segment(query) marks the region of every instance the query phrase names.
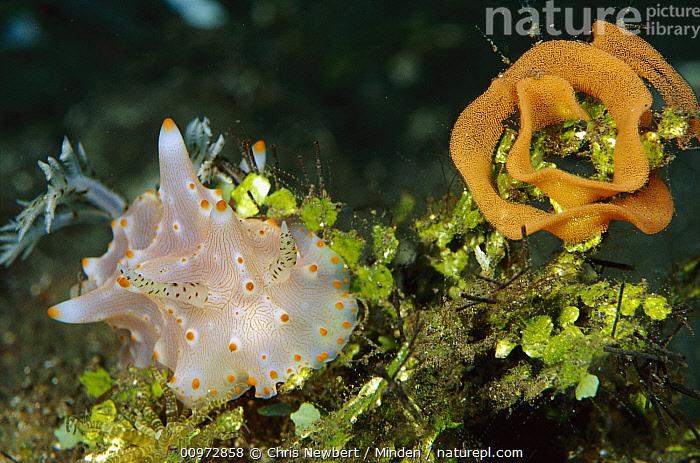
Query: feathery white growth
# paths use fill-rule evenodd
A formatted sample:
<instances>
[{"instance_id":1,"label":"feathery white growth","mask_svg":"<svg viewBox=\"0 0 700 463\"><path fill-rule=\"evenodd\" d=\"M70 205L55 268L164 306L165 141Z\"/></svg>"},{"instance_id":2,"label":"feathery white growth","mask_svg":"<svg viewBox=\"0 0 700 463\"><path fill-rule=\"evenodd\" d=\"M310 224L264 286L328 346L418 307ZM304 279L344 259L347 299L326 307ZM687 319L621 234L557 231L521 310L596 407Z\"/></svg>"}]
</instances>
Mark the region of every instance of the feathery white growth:
<instances>
[{"instance_id":1,"label":"feathery white growth","mask_svg":"<svg viewBox=\"0 0 700 463\"><path fill-rule=\"evenodd\" d=\"M118 279L118 284L125 289L132 292L146 294L161 299L166 299L178 302L183 302L203 309L208 299L208 289L204 284L198 283L164 283L158 282L143 276L134 270L118 265L118 268L126 281Z\"/></svg>"}]
</instances>

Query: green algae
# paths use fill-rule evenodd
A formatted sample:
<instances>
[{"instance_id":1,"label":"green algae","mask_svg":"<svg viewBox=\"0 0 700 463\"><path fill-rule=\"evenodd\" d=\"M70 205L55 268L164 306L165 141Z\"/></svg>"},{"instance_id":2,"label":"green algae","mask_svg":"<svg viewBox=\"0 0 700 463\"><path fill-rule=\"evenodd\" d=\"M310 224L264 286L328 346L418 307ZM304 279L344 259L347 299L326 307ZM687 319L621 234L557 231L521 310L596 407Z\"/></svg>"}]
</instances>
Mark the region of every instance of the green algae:
<instances>
[{"instance_id":1,"label":"green algae","mask_svg":"<svg viewBox=\"0 0 700 463\"><path fill-rule=\"evenodd\" d=\"M320 412L313 404L304 402L296 412L291 413L290 417L295 425L295 434L303 438L310 434L310 433L314 428L314 424L321 416Z\"/></svg>"},{"instance_id":2,"label":"green algae","mask_svg":"<svg viewBox=\"0 0 700 463\"><path fill-rule=\"evenodd\" d=\"M259 205L264 204L271 187L270 181L264 175L252 173L247 175L243 181L231 192L231 198L234 202L235 206L235 210L238 215L245 218L252 217L260 212Z\"/></svg>"},{"instance_id":3,"label":"green algae","mask_svg":"<svg viewBox=\"0 0 700 463\"><path fill-rule=\"evenodd\" d=\"M395 231L392 227L387 227L377 224L372 228L372 237L373 251L376 258L377 262L387 264L391 262L398 252L399 242L395 235Z\"/></svg>"},{"instance_id":4,"label":"green algae","mask_svg":"<svg viewBox=\"0 0 700 463\"><path fill-rule=\"evenodd\" d=\"M352 291L358 293L370 301L377 303L384 301L390 297L393 291L394 281L390 270L384 264L379 264L369 267L357 267L357 275L353 282Z\"/></svg>"},{"instance_id":5,"label":"green algae","mask_svg":"<svg viewBox=\"0 0 700 463\"><path fill-rule=\"evenodd\" d=\"M114 382L107 371L102 368L99 368L94 371L86 371L79 377L79 381L84 385L88 393L94 397L99 397L109 390L114 384Z\"/></svg>"},{"instance_id":6,"label":"green algae","mask_svg":"<svg viewBox=\"0 0 700 463\"><path fill-rule=\"evenodd\" d=\"M332 227L337 219L337 205L327 198L314 197L304 201L299 212L299 217L307 226L310 230L316 232L324 229L328 227Z\"/></svg>"},{"instance_id":7,"label":"green algae","mask_svg":"<svg viewBox=\"0 0 700 463\"><path fill-rule=\"evenodd\" d=\"M268 214L272 217L282 217L294 214L296 211L297 206L296 199L292 193L287 189L283 188L276 191L266 197L265 203L268 207Z\"/></svg>"},{"instance_id":8,"label":"green algae","mask_svg":"<svg viewBox=\"0 0 700 463\"><path fill-rule=\"evenodd\" d=\"M646 296L644 299L644 312L653 320L663 320L670 314L672 307L668 303L665 297L651 294Z\"/></svg>"}]
</instances>

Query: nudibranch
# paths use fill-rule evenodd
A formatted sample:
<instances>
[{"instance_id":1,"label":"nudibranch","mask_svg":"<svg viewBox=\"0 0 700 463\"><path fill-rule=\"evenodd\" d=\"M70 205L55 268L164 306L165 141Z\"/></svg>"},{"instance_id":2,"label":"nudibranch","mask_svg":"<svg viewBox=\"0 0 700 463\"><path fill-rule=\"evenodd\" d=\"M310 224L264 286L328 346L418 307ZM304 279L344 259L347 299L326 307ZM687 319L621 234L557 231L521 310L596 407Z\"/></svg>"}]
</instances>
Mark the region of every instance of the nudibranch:
<instances>
[{"instance_id":1,"label":"nudibranch","mask_svg":"<svg viewBox=\"0 0 700 463\"><path fill-rule=\"evenodd\" d=\"M616 25L598 21L593 24L593 43L558 40L539 43L524 54L507 70L492 82L488 90L465 108L454 125L450 142L450 152L474 199L487 220L510 239L520 239L522 226L530 233L546 230L569 242L583 241L606 230L611 219L629 221L645 233L656 233L667 226L673 216L673 203L670 193L658 176L650 173L649 161L639 135L639 124L648 118L653 99L643 79L647 80L660 92L666 103L689 115L689 129L681 140L683 144L694 138L700 140L699 107L691 88L650 44ZM532 169L530 155L531 134L545 126L566 120L589 118L576 100L575 91L582 92L601 101L615 122L617 130L614 152L614 176L611 182L587 179L556 168ZM507 156L506 169L514 179L534 185L562 208L564 212L550 213L530 205L508 201L500 197L491 180L494 150L504 129L505 122L518 108L519 112L519 134ZM609 200L620 193L628 195Z\"/></svg>"},{"instance_id":2,"label":"nudibranch","mask_svg":"<svg viewBox=\"0 0 700 463\"><path fill-rule=\"evenodd\" d=\"M240 218L222 198L221 191L204 188L195 173L179 130L170 118L162 124L159 140L160 190L156 193L150 190L137 198L123 216L112 222L113 239L104 255L98 258L84 258L82 264L89 281L82 283L80 295L48 309L49 316L65 323L107 322L124 342L123 359L143 368L151 364L152 359L174 371L168 385L182 402L190 406L199 401L226 397L235 398L254 386L256 397L269 398L277 393L276 385L306 367L318 368L335 358L346 343L356 323L357 302L349 292L349 275L342 259L317 236L293 217L282 221Z\"/></svg>"}]
</instances>

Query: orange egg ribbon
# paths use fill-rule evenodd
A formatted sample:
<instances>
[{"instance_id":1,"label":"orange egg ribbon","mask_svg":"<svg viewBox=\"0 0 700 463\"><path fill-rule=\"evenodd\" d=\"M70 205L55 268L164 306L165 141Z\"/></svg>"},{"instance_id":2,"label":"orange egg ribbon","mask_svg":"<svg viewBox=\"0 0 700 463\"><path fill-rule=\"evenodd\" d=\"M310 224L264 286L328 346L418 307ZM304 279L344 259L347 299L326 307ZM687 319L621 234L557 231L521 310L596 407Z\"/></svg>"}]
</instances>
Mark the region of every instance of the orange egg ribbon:
<instances>
[{"instance_id":1,"label":"orange egg ribbon","mask_svg":"<svg viewBox=\"0 0 700 463\"><path fill-rule=\"evenodd\" d=\"M640 121L648 118L653 99L642 78L647 79L660 93L667 104L689 114L689 129L680 142L683 146L692 138L700 139L700 125L697 118L698 103L690 87L650 44L613 24L598 21L593 24L593 43L560 40L539 43L525 53L506 71L492 82L488 90L471 103L460 115L453 128L450 144L452 158L485 218L510 239L521 239L523 224L529 234L544 229L569 242L580 242L606 230L610 220L626 220L645 233L656 233L667 226L673 216L673 202L669 191L656 174L650 174L649 163L638 132ZM532 169L529 151L532 133L545 126L571 119L589 119L576 100L575 91L583 92L601 101L616 124L617 130L613 160L614 172L612 181L597 181L577 176L556 168ZM515 113L516 105L520 114L519 133L508 154L506 169L513 178L536 186L565 210L559 213L547 212L529 205L510 202L500 197L491 181L493 153L503 131L505 121ZM605 202L599 200L627 192L626 196Z\"/></svg>"}]
</instances>

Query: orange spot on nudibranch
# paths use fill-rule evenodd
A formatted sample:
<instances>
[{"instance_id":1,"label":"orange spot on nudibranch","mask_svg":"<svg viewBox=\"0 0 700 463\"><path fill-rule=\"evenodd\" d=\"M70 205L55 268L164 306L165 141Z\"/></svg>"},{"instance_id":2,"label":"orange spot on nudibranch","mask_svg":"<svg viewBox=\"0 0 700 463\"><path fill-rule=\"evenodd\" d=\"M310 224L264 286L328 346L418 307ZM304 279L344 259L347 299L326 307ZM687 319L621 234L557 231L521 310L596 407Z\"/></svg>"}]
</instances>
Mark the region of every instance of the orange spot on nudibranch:
<instances>
[{"instance_id":1,"label":"orange spot on nudibranch","mask_svg":"<svg viewBox=\"0 0 700 463\"><path fill-rule=\"evenodd\" d=\"M195 184L191 182L190 182L188 186L189 186L190 189L194 190L195 188Z\"/></svg>"},{"instance_id":2,"label":"orange spot on nudibranch","mask_svg":"<svg viewBox=\"0 0 700 463\"><path fill-rule=\"evenodd\" d=\"M351 327L351 323L347 321L344 321L342 324L343 327L345 328L349 328Z\"/></svg>"},{"instance_id":3,"label":"orange spot on nudibranch","mask_svg":"<svg viewBox=\"0 0 700 463\"><path fill-rule=\"evenodd\" d=\"M120 224L122 227L126 227L128 224L127 220L125 219L121 219Z\"/></svg>"},{"instance_id":4,"label":"orange spot on nudibranch","mask_svg":"<svg viewBox=\"0 0 700 463\"><path fill-rule=\"evenodd\" d=\"M331 259L330 259L333 264L337 264L339 262L339 258L336 256L332 256Z\"/></svg>"},{"instance_id":5,"label":"orange spot on nudibranch","mask_svg":"<svg viewBox=\"0 0 700 463\"><path fill-rule=\"evenodd\" d=\"M316 264L313 264L309 266L309 271L313 273L317 272L318 268Z\"/></svg>"},{"instance_id":6,"label":"orange spot on nudibranch","mask_svg":"<svg viewBox=\"0 0 700 463\"><path fill-rule=\"evenodd\" d=\"M172 384L174 384L176 381L176 377L177 376L173 375L170 380L169 382Z\"/></svg>"},{"instance_id":7,"label":"orange spot on nudibranch","mask_svg":"<svg viewBox=\"0 0 700 463\"><path fill-rule=\"evenodd\" d=\"M216 203L216 209L220 212L222 212L226 210L227 206L226 202L223 200L221 200Z\"/></svg>"},{"instance_id":8,"label":"orange spot on nudibranch","mask_svg":"<svg viewBox=\"0 0 700 463\"><path fill-rule=\"evenodd\" d=\"M215 389L213 389L209 392L213 395L217 395L218 394L218 390L214 388Z\"/></svg>"},{"instance_id":9,"label":"orange spot on nudibranch","mask_svg":"<svg viewBox=\"0 0 700 463\"><path fill-rule=\"evenodd\" d=\"M335 307L339 310L343 309L344 306L342 302L337 302L335 305Z\"/></svg>"},{"instance_id":10,"label":"orange spot on nudibranch","mask_svg":"<svg viewBox=\"0 0 700 463\"><path fill-rule=\"evenodd\" d=\"M270 391L268 387L266 385L263 389L264 394L270 394Z\"/></svg>"},{"instance_id":11,"label":"orange spot on nudibranch","mask_svg":"<svg viewBox=\"0 0 700 463\"><path fill-rule=\"evenodd\" d=\"M243 262L242 256L241 258L240 255L237 259L237 262L240 264L244 263Z\"/></svg>"},{"instance_id":12,"label":"orange spot on nudibranch","mask_svg":"<svg viewBox=\"0 0 700 463\"><path fill-rule=\"evenodd\" d=\"M343 344L344 343L344 339L342 337L338 337L337 339L337 343L339 344Z\"/></svg>"},{"instance_id":13,"label":"orange spot on nudibranch","mask_svg":"<svg viewBox=\"0 0 700 463\"><path fill-rule=\"evenodd\" d=\"M114 228L118 225L117 224L116 220L113 220L110 222L110 226L113 228Z\"/></svg>"},{"instance_id":14,"label":"orange spot on nudibranch","mask_svg":"<svg viewBox=\"0 0 700 463\"><path fill-rule=\"evenodd\" d=\"M231 352L233 352L237 350L237 345L235 343L231 342L228 347Z\"/></svg>"},{"instance_id":15,"label":"orange spot on nudibranch","mask_svg":"<svg viewBox=\"0 0 700 463\"><path fill-rule=\"evenodd\" d=\"M222 195L222 190L220 189L215 189L214 192L215 195L219 197L223 196Z\"/></svg>"},{"instance_id":16,"label":"orange spot on nudibranch","mask_svg":"<svg viewBox=\"0 0 700 463\"><path fill-rule=\"evenodd\" d=\"M54 307L50 307L47 311L48 316L52 318L58 318L60 315L60 311L57 307L53 306Z\"/></svg>"},{"instance_id":17,"label":"orange spot on nudibranch","mask_svg":"<svg viewBox=\"0 0 700 463\"><path fill-rule=\"evenodd\" d=\"M253 377L249 377L247 381L245 382L250 386L254 386L256 385L256 381Z\"/></svg>"},{"instance_id":18,"label":"orange spot on nudibranch","mask_svg":"<svg viewBox=\"0 0 700 463\"><path fill-rule=\"evenodd\" d=\"M246 290L251 291L255 290L254 289L254 284L251 282L247 282L245 286Z\"/></svg>"},{"instance_id":19,"label":"orange spot on nudibranch","mask_svg":"<svg viewBox=\"0 0 700 463\"><path fill-rule=\"evenodd\" d=\"M118 277L117 280L118 284L123 288L128 288L130 285L130 283L126 277L120 276L122 277Z\"/></svg>"},{"instance_id":20,"label":"orange spot on nudibranch","mask_svg":"<svg viewBox=\"0 0 700 463\"><path fill-rule=\"evenodd\" d=\"M288 322L289 320L289 315L285 313L280 316L280 320L283 322Z\"/></svg>"},{"instance_id":21,"label":"orange spot on nudibranch","mask_svg":"<svg viewBox=\"0 0 700 463\"><path fill-rule=\"evenodd\" d=\"M178 230L178 226L177 224L173 224L173 228L174 230Z\"/></svg>"},{"instance_id":22,"label":"orange spot on nudibranch","mask_svg":"<svg viewBox=\"0 0 700 463\"><path fill-rule=\"evenodd\" d=\"M236 387L235 390L237 394L241 394L242 391L240 387Z\"/></svg>"},{"instance_id":23,"label":"orange spot on nudibranch","mask_svg":"<svg viewBox=\"0 0 700 463\"><path fill-rule=\"evenodd\" d=\"M316 243L316 246L320 248L321 247L323 246L323 242L322 240L318 240Z\"/></svg>"},{"instance_id":24,"label":"orange spot on nudibranch","mask_svg":"<svg viewBox=\"0 0 700 463\"><path fill-rule=\"evenodd\" d=\"M131 250L127 250L125 254L126 257L131 259L132 258L134 257L134 252Z\"/></svg>"},{"instance_id":25,"label":"orange spot on nudibranch","mask_svg":"<svg viewBox=\"0 0 700 463\"><path fill-rule=\"evenodd\" d=\"M294 355L294 359L296 362L300 362L302 357L301 356L300 354L296 354Z\"/></svg>"},{"instance_id":26,"label":"orange spot on nudibranch","mask_svg":"<svg viewBox=\"0 0 700 463\"><path fill-rule=\"evenodd\" d=\"M83 258L81 261L81 265L84 267L88 266L90 261L89 260L88 258Z\"/></svg>"},{"instance_id":27,"label":"orange spot on nudibranch","mask_svg":"<svg viewBox=\"0 0 700 463\"><path fill-rule=\"evenodd\" d=\"M195 336L194 337L194 333L192 331L188 331L186 334L186 339L189 341L193 341Z\"/></svg>"},{"instance_id":28,"label":"orange spot on nudibranch","mask_svg":"<svg viewBox=\"0 0 700 463\"><path fill-rule=\"evenodd\" d=\"M321 336L326 336L328 333L327 329L320 327L319 330L319 334L320 332Z\"/></svg>"},{"instance_id":29,"label":"orange spot on nudibranch","mask_svg":"<svg viewBox=\"0 0 700 463\"><path fill-rule=\"evenodd\" d=\"M278 378L278 374L275 370L271 370L270 373L271 380L272 379L276 379Z\"/></svg>"},{"instance_id":30,"label":"orange spot on nudibranch","mask_svg":"<svg viewBox=\"0 0 700 463\"><path fill-rule=\"evenodd\" d=\"M194 378L192 381L191 385L194 390L198 389L200 386L200 382L199 378Z\"/></svg>"},{"instance_id":31,"label":"orange spot on nudibranch","mask_svg":"<svg viewBox=\"0 0 700 463\"><path fill-rule=\"evenodd\" d=\"M232 382L231 383L235 381L235 376L232 374L227 375L227 378L226 378L228 382Z\"/></svg>"},{"instance_id":32,"label":"orange spot on nudibranch","mask_svg":"<svg viewBox=\"0 0 700 463\"><path fill-rule=\"evenodd\" d=\"M208 209L210 207L210 203L205 199L200 202L200 206L204 209Z\"/></svg>"}]
</instances>

